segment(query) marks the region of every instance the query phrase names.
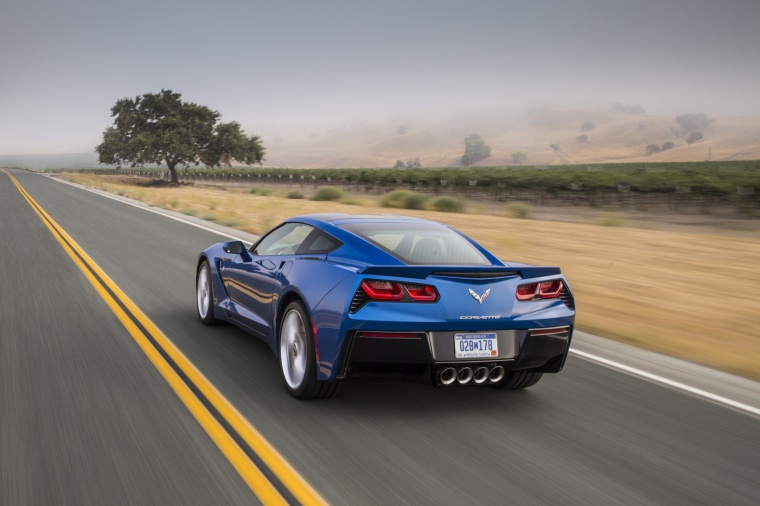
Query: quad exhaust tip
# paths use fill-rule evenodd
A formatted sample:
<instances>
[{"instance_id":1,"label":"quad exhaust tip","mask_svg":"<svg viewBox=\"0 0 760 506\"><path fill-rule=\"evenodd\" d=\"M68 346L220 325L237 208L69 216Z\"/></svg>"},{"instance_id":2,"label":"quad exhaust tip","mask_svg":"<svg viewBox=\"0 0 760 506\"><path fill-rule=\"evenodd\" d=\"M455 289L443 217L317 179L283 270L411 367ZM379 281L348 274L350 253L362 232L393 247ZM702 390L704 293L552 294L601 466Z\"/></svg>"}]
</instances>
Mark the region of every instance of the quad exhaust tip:
<instances>
[{"instance_id":1,"label":"quad exhaust tip","mask_svg":"<svg viewBox=\"0 0 760 506\"><path fill-rule=\"evenodd\" d=\"M474 368L470 366L447 366L439 367L436 374L438 383L443 386L449 386L454 384L465 385L470 383L477 384L492 383L497 383L503 379L505 375L505 368L499 365L494 366L478 366Z\"/></svg>"},{"instance_id":2,"label":"quad exhaust tip","mask_svg":"<svg viewBox=\"0 0 760 506\"><path fill-rule=\"evenodd\" d=\"M457 379L458 383L463 385L468 383L472 380L473 376L473 372L472 368L468 367L461 367L457 373Z\"/></svg>"},{"instance_id":3,"label":"quad exhaust tip","mask_svg":"<svg viewBox=\"0 0 760 506\"><path fill-rule=\"evenodd\" d=\"M456 381L457 377L457 373L454 367L447 367L440 370L439 375L440 383L443 385L449 385Z\"/></svg>"},{"instance_id":4,"label":"quad exhaust tip","mask_svg":"<svg viewBox=\"0 0 760 506\"><path fill-rule=\"evenodd\" d=\"M474 383L479 384L483 383L487 380L489 376L489 372L487 367L482 366L475 369L473 373L473 379Z\"/></svg>"},{"instance_id":5,"label":"quad exhaust tip","mask_svg":"<svg viewBox=\"0 0 760 506\"><path fill-rule=\"evenodd\" d=\"M491 368L488 374L488 378L491 383L496 383L502 380L505 374L505 369L501 366L496 366Z\"/></svg>"}]
</instances>

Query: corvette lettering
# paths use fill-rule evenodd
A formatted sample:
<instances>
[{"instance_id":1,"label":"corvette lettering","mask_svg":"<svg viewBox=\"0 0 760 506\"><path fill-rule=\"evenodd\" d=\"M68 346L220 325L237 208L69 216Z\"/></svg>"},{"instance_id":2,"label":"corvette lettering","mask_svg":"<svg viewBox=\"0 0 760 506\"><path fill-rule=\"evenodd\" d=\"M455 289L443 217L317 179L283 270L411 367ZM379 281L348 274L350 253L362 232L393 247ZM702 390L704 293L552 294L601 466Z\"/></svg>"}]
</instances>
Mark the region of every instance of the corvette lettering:
<instances>
[{"instance_id":1,"label":"corvette lettering","mask_svg":"<svg viewBox=\"0 0 760 506\"><path fill-rule=\"evenodd\" d=\"M499 319L499 315L491 315L481 316L475 315L471 316L468 315L464 316L460 316L459 320L492 320Z\"/></svg>"}]
</instances>

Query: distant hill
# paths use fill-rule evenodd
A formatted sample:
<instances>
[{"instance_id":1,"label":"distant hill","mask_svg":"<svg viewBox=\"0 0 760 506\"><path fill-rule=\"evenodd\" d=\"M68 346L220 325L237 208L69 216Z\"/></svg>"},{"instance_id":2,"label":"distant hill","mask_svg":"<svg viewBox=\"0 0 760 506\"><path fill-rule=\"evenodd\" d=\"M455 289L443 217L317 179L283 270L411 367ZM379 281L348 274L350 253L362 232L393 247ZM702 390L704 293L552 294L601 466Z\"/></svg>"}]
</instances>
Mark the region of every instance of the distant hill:
<instances>
[{"instance_id":1,"label":"distant hill","mask_svg":"<svg viewBox=\"0 0 760 506\"><path fill-rule=\"evenodd\" d=\"M465 137L478 133L492 149L491 156L475 165L488 166L515 165L511 155L519 150L527 154L526 165L551 165L600 163L760 159L760 118L742 117L718 117L700 131L704 138L692 144L686 144L687 136L675 118L641 114L628 114L611 109L576 109L542 106L535 106L526 111L475 111L467 113L398 117L329 124L325 122L309 126L267 126L250 129L262 137L266 150L265 167L317 168L392 167L397 162L418 159L423 167L456 167L461 165ZM34 168L81 168L100 167L93 152L55 155L0 155L0 165ZM647 156L647 145L654 144L660 147L667 142L673 143L673 148ZM584 131L581 127L585 123L592 123L594 127ZM585 143L575 139L584 134L589 137Z\"/></svg>"},{"instance_id":2,"label":"distant hill","mask_svg":"<svg viewBox=\"0 0 760 506\"><path fill-rule=\"evenodd\" d=\"M760 159L760 118L727 117L719 118L701 130L703 138L692 144L686 143L687 133L683 132L675 117L627 114L610 110L598 111L559 109L536 107L525 113L491 112L443 116L436 118L397 118L328 126L283 128L261 133L267 150L265 165L276 167L392 167L397 160L407 161L419 157L422 167L445 167L460 166L465 136L478 133L492 149L491 157L475 165L514 165L511 154L520 150L528 155L526 164L554 165L611 162L686 161ZM652 143L661 146L668 141L675 145L672 149L647 155L647 146ZM593 123L593 128L583 132L580 126L587 122ZM575 139L585 133L589 139L581 144Z\"/></svg>"},{"instance_id":3,"label":"distant hill","mask_svg":"<svg viewBox=\"0 0 760 506\"><path fill-rule=\"evenodd\" d=\"M0 155L0 166L5 167L22 167L32 169L44 169L49 168L53 169L66 168L97 168L99 165L97 161L97 154L93 152L91 153L42 154L38 155Z\"/></svg>"}]
</instances>

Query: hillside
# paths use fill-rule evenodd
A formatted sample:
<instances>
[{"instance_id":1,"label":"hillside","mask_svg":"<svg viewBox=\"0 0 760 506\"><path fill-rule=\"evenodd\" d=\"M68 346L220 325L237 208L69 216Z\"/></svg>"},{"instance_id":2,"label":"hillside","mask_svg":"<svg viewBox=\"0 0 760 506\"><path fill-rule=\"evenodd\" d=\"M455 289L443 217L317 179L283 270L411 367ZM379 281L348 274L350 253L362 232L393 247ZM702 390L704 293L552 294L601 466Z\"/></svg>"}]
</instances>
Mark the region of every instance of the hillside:
<instances>
[{"instance_id":1,"label":"hillside","mask_svg":"<svg viewBox=\"0 0 760 506\"><path fill-rule=\"evenodd\" d=\"M491 157L475 165L513 165L511 153L523 150L528 156L527 165L543 164L547 165L618 162L732 160L760 158L760 118L729 117L719 118L701 130L704 138L690 146L674 117L623 114L612 110L591 111L537 107L525 113L490 112L419 118L403 117L324 126L271 128L261 133L267 149L266 166L279 167L391 167L399 159L405 161L418 157L423 167L459 166L464 147L463 138L474 133L479 134L492 149ZM646 155L647 144L661 145L671 141L675 148L650 155ZM587 132L581 132L581 124L591 121L595 127ZM584 133L588 134L588 141L580 144L575 138Z\"/></svg>"},{"instance_id":2,"label":"hillside","mask_svg":"<svg viewBox=\"0 0 760 506\"><path fill-rule=\"evenodd\" d=\"M89 153L40 154L20 155L0 155L0 167L23 167L36 170L48 169L71 168L90 168L98 166L97 154L93 151Z\"/></svg>"},{"instance_id":3,"label":"hillside","mask_svg":"<svg viewBox=\"0 0 760 506\"><path fill-rule=\"evenodd\" d=\"M522 112L493 110L454 114L403 116L349 122L325 121L311 125L262 125L246 129L261 136L266 148L265 167L320 168L393 167L397 160L408 161L418 157L422 167L456 167L461 165L465 137L478 133L492 149L491 156L474 166L513 166L512 153L522 151L528 155L527 165L550 165L622 162L668 162L760 159L760 117L718 117L701 131L703 139L689 146L674 116L632 115L608 109L575 109L538 106ZM37 169L97 167L97 155L93 152L50 155L0 155L0 166L19 166ZM645 154L647 145L672 141L674 148L650 155ZM581 124L592 121L594 129L582 133ZM588 135L588 141L580 144L575 138L584 133Z\"/></svg>"}]
</instances>

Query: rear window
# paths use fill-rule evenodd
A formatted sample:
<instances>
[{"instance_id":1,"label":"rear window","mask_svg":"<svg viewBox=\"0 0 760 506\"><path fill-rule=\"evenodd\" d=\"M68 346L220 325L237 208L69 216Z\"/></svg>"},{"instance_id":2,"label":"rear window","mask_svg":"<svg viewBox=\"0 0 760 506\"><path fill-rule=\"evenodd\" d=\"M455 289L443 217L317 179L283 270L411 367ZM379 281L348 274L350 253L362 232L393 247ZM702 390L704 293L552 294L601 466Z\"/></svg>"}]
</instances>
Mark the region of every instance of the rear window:
<instances>
[{"instance_id":1,"label":"rear window","mask_svg":"<svg viewBox=\"0 0 760 506\"><path fill-rule=\"evenodd\" d=\"M341 227L361 237L384 250L408 264L457 265L492 265L485 256L481 253L469 242L451 229L435 223L357 223L342 224Z\"/></svg>"}]
</instances>

